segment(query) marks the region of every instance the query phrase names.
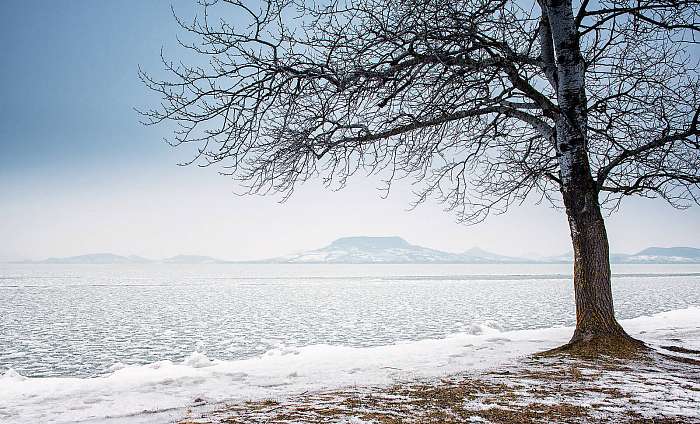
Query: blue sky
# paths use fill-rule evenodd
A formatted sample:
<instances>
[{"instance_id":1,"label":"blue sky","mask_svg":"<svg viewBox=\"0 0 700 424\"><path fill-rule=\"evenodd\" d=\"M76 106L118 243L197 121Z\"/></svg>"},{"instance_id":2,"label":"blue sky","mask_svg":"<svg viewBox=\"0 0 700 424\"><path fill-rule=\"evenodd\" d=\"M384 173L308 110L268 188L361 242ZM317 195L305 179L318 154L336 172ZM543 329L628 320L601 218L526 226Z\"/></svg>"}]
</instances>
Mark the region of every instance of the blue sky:
<instances>
[{"instance_id":1,"label":"blue sky","mask_svg":"<svg viewBox=\"0 0 700 424\"><path fill-rule=\"evenodd\" d=\"M375 189L380 181L357 177L346 190L336 193L325 190L314 182L303 187L288 203L278 204L279 197L239 197L232 194L236 187L213 168L179 167L175 163L188 157L188 152L171 150L162 140L167 129L141 126L133 108L151 105L158 101L138 80L137 67L159 72L159 50L175 53L177 28L167 1L70 1L60 2L4 0L0 6L0 34L4 45L0 76L0 260L106 252L160 257L177 254L206 254L231 259L257 258L317 247L345 235L400 235L414 243L458 252L474 246L509 254L532 252L552 254L570 250L566 222L562 212L530 204L471 228L455 223L452 215L442 212L439 205L429 204L407 213L411 188L401 186L385 201ZM613 251L632 252L650 245L700 245L700 208L677 212L659 201L637 200L628 201L620 212L608 221ZM192 2L178 1L173 6L185 15L192 14Z\"/></svg>"}]
</instances>

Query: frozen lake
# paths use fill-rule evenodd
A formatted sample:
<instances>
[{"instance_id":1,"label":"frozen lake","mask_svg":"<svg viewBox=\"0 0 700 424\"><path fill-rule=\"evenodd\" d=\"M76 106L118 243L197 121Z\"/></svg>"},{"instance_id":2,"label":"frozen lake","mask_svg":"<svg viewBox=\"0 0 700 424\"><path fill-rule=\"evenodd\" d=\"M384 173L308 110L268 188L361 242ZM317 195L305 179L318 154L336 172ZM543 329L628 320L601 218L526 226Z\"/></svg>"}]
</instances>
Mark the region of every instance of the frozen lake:
<instances>
[{"instance_id":1,"label":"frozen lake","mask_svg":"<svg viewBox=\"0 0 700 424\"><path fill-rule=\"evenodd\" d=\"M196 351L220 360L237 360L257 357L272 350L325 344L352 347L371 347L425 339L442 338L455 333L478 333L484 326L501 332L574 325L574 310L569 264L553 265L101 265L0 265L0 375L10 368L27 377L89 377L105 375L125 365L148 364L166 360L180 363ZM618 318L627 319L700 304L700 265L615 265L614 294Z\"/></svg>"}]
</instances>

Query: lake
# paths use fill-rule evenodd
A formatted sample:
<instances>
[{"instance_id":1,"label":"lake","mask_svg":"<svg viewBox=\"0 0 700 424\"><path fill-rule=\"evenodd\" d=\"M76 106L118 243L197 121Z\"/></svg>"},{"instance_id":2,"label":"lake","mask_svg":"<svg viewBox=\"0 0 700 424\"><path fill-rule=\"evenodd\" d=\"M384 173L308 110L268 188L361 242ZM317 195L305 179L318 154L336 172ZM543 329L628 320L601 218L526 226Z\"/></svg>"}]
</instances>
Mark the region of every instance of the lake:
<instances>
[{"instance_id":1,"label":"lake","mask_svg":"<svg viewBox=\"0 0 700 424\"><path fill-rule=\"evenodd\" d=\"M381 346L409 341L439 338L462 332L475 334L486 328L505 331L574 325L573 292L569 264L450 265L83 265L38 265L0 264L0 375L9 368L26 377L90 377L104 375L127 365L149 364L164 360L183 361L196 351L224 361L257 357L269 351L315 345L359 347ZM617 315L621 320L700 304L700 265L615 265L613 285Z\"/></svg>"}]
</instances>

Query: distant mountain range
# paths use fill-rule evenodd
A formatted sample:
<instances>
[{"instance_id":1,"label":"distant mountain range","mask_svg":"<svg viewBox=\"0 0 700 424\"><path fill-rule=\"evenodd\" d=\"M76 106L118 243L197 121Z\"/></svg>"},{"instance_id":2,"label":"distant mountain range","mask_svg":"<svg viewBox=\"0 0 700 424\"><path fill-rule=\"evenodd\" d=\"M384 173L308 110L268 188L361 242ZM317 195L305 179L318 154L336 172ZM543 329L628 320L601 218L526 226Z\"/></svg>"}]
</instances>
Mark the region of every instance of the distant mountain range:
<instances>
[{"instance_id":1,"label":"distant mountain range","mask_svg":"<svg viewBox=\"0 0 700 424\"><path fill-rule=\"evenodd\" d=\"M689 247L672 247L668 248L656 247L650 247L634 254L629 254L611 253L610 257L611 263L650 264L692 264L696 263L700 264L700 249ZM537 262L550 263L569 263L573 261L573 252L568 252L562 255L553 257L542 258Z\"/></svg>"},{"instance_id":2,"label":"distant mountain range","mask_svg":"<svg viewBox=\"0 0 700 424\"><path fill-rule=\"evenodd\" d=\"M374 263L395 264L471 264L504 263L571 263L573 254L569 252L558 256L539 258L511 257L485 251L477 247L458 253L447 252L411 244L400 237L360 237L342 237L323 248L257 261L225 261L207 256L187 255L180 255L160 260L152 260L137 256L123 256L106 253L59 258L51 258L41 261L31 261L23 263L52 264L140 264L151 263L174 264L213 264L230 263L313 264L370 264ZM651 247L634 254L611 254L611 263L685 264L700 263L700 249L689 247L673 247L667 248Z\"/></svg>"},{"instance_id":3,"label":"distant mountain range","mask_svg":"<svg viewBox=\"0 0 700 424\"><path fill-rule=\"evenodd\" d=\"M141 263L147 263L152 262L148 259L134 255L128 256L122 256L109 253L100 253L96 254L91 254L69 257L56 258L52 257L42 261L38 261L38 263L55 264L126 264L130 263L134 264Z\"/></svg>"},{"instance_id":4,"label":"distant mountain range","mask_svg":"<svg viewBox=\"0 0 700 424\"><path fill-rule=\"evenodd\" d=\"M410 244L401 237L344 237L336 240L329 245L319 249L288 255L263 261L261 262L282 263L341 263L352 264L375 263L415 263L419 264L426 263L509 263L530 262L526 259L504 256L484 251L477 247L462 253L452 253Z\"/></svg>"},{"instance_id":5,"label":"distant mountain range","mask_svg":"<svg viewBox=\"0 0 700 424\"><path fill-rule=\"evenodd\" d=\"M107 253L99 253L97 254L90 254L77 256L67 257L49 258L45 260L37 261L23 261L20 263L53 264L144 264L153 263L176 264L202 264L227 263L229 262L206 256L188 255L180 255L160 260L153 260L134 255L128 256L124 256Z\"/></svg>"},{"instance_id":6,"label":"distant mountain range","mask_svg":"<svg viewBox=\"0 0 700 424\"><path fill-rule=\"evenodd\" d=\"M228 262L207 256L191 255L178 255L159 261L161 262L171 264L203 264L224 263Z\"/></svg>"},{"instance_id":7,"label":"distant mountain range","mask_svg":"<svg viewBox=\"0 0 700 424\"><path fill-rule=\"evenodd\" d=\"M541 258L511 257L489 252L476 247L460 253L452 253L410 244L400 237L347 237L336 240L326 247L262 261L268 263L424 263L476 264L481 263L569 263L573 261L573 252L557 256ZM700 249L685 247L666 248L652 247L635 254L611 254L611 262L616 263L700 263Z\"/></svg>"},{"instance_id":8,"label":"distant mountain range","mask_svg":"<svg viewBox=\"0 0 700 424\"><path fill-rule=\"evenodd\" d=\"M636 263L700 263L700 249L689 247L672 247L668 248L654 247L650 247L636 254L627 256L621 259L627 262Z\"/></svg>"}]
</instances>

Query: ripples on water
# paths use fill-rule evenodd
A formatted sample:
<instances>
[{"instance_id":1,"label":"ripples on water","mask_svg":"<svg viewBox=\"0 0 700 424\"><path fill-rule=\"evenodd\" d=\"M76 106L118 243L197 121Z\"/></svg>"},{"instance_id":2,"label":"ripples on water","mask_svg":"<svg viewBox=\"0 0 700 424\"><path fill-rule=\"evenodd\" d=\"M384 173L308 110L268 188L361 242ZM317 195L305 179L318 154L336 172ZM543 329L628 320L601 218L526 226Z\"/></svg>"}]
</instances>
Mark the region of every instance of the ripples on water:
<instances>
[{"instance_id":1,"label":"ripples on water","mask_svg":"<svg viewBox=\"0 0 700 424\"><path fill-rule=\"evenodd\" d=\"M202 266L160 265L1 265L0 270L0 372L10 367L27 376L91 376L107 373L114 364L142 364L166 359L180 361L196 349L218 359L234 359L260 355L274 347L318 344L338 344L356 346L383 345L400 341L441 337L460 331L472 331L476 324L509 330L574 324L573 295L568 265L208 265ZM614 291L617 315L622 319L700 304L700 266L660 265L628 265L615 268Z\"/></svg>"}]
</instances>

